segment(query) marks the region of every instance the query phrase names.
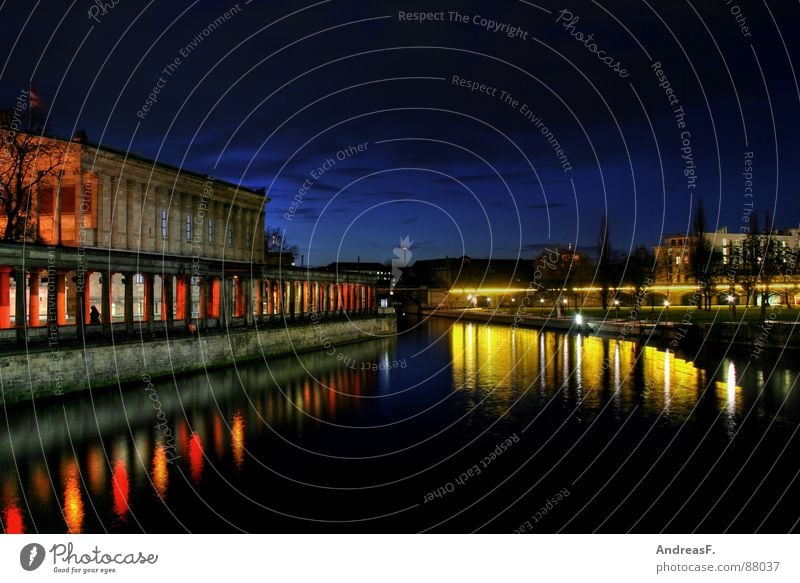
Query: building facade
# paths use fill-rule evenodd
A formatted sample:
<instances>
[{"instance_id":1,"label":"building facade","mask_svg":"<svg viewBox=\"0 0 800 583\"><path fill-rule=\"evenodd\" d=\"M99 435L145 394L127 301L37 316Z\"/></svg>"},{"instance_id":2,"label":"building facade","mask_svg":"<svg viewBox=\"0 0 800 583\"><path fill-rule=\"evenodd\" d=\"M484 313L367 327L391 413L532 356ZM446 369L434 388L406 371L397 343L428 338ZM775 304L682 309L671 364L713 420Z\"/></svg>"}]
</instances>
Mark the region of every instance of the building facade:
<instances>
[{"instance_id":1,"label":"building facade","mask_svg":"<svg viewBox=\"0 0 800 583\"><path fill-rule=\"evenodd\" d=\"M269 199L263 190L247 188L108 148L89 144L82 135L72 141L41 137L42 151L26 169L32 184L21 220L25 223L21 238L0 242L0 340L92 336L145 329L150 332L243 325L274 318L302 319L313 313L327 315L369 313L375 308L374 281L359 274L332 274L285 266L267 265L264 253L264 211ZM4 232L9 217L0 214L0 233Z\"/></svg>"}]
</instances>

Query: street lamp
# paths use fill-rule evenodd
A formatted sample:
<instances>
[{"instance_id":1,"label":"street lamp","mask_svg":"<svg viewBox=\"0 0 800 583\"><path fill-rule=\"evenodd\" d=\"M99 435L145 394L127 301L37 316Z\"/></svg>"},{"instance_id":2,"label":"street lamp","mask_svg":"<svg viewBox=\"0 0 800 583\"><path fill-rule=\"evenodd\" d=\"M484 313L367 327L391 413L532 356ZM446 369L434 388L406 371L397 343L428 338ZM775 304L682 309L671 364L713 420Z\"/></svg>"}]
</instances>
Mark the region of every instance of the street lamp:
<instances>
[{"instance_id":1,"label":"street lamp","mask_svg":"<svg viewBox=\"0 0 800 583\"><path fill-rule=\"evenodd\" d=\"M541 316L545 315L544 314L544 306L545 300L544 298L540 298L540 306Z\"/></svg>"},{"instance_id":2,"label":"street lamp","mask_svg":"<svg viewBox=\"0 0 800 583\"><path fill-rule=\"evenodd\" d=\"M616 314L616 319L619 319L619 307L620 303L618 299L615 299L614 302Z\"/></svg>"},{"instance_id":3,"label":"street lamp","mask_svg":"<svg viewBox=\"0 0 800 583\"><path fill-rule=\"evenodd\" d=\"M732 294L727 295L727 300L729 304L729 315L732 322L735 318L735 314L736 310L735 303L736 297Z\"/></svg>"},{"instance_id":4,"label":"street lamp","mask_svg":"<svg viewBox=\"0 0 800 583\"><path fill-rule=\"evenodd\" d=\"M664 301L664 306L667 311L668 311L670 306L670 302L667 300Z\"/></svg>"}]
</instances>

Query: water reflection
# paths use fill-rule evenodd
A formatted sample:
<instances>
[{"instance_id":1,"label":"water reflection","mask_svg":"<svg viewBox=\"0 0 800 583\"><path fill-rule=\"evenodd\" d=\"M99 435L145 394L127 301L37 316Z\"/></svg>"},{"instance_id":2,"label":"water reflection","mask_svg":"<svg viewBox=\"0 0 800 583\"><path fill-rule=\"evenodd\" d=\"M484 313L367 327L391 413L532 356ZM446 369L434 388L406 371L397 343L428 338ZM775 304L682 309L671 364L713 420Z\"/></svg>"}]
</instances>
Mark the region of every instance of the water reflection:
<instances>
[{"instance_id":1,"label":"water reflection","mask_svg":"<svg viewBox=\"0 0 800 583\"><path fill-rule=\"evenodd\" d=\"M142 387L96 394L91 408L82 397L37 406L39 429L29 422L31 411L22 407L9 416L10 431L0 432L0 514L5 532L59 531L78 532L135 528L143 515L163 516L166 498L171 508L187 498L187 488L195 490L214 507L232 493L219 489L220 478L256 497L273 491L251 475L264 466L294 478L306 469L299 452L308 450L330 456L383 454L392 438L402 447L419 439L422 422L400 423L434 405L442 407L425 420L431 432L475 409L468 421L487 425L501 418L521 428L538 415L557 424L574 411L570 421L587 424L602 415L617 424L630 413L670 426L703 417L723 417L728 436L733 435L761 388L774 398L757 402L765 416L780 415L795 421L800 418L797 400L790 389L797 372L778 364L772 373L730 358L693 362L680 353L611 338L438 321L402 343L378 341L342 347L349 359L344 363L323 353L270 362L269 369L262 364L209 372L209 378L189 377L157 385L168 428L157 428L150 399ZM389 427L376 439L364 439L352 428ZM330 483L329 471L308 479L315 483ZM390 368L398 358L408 359L408 368ZM67 442L75 448L75 456L62 457ZM439 333L444 341L426 352ZM25 488L26 499L21 497L17 485Z\"/></svg>"},{"instance_id":2,"label":"water reflection","mask_svg":"<svg viewBox=\"0 0 800 583\"><path fill-rule=\"evenodd\" d=\"M20 500L17 494L15 481L10 480L6 480L3 487L2 500L3 507L2 514L2 523L7 534L25 534L25 528L22 510L20 506Z\"/></svg>"},{"instance_id":3,"label":"water reflection","mask_svg":"<svg viewBox=\"0 0 800 583\"><path fill-rule=\"evenodd\" d=\"M73 534L81 533L85 514L80 484L79 468L75 460L62 461L61 474L61 478L63 485L63 511L68 533Z\"/></svg>"},{"instance_id":4,"label":"water reflection","mask_svg":"<svg viewBox=\"0 0 800 583\"><path fill-rule=\"evenodd\" d=\"M231 442L234 462L236 469L241 469L243 465L244 461L245 446L244 442L245 438L244 420L240 411L237 411L234 415L231 431Z\"/></svg>"},{"instance_id":5,"label":"water reflection","mask_svg":"<svg viewBox=\"0 0 800 583\"><path fill-rule=\"evenodd\" d=\"M694 409L699 397L705 390L705 371L672 351L613 338L579 335L568 336L553 332L540 332L536 330L480 326L468 323L454 325L450 335L453 385L472 391L477 395L491 393L493 398L508 399L514 390L531 389L531 382L538 378L540 389L550 397L558 395L565 405L580 405L581 409L596 413L602 408L610 395L616 413L622 414L638 404L646 415L665 417L675 422L683 421ZM726 396L719 411L725 415L730 427L735 431L737 415L741 414L741 387L737 384L735 363L730 360L722 369L723 378L716 383L723 388ZM777 381L787 384L794 375L787 370Z\"/></svg>"}]
</instances>

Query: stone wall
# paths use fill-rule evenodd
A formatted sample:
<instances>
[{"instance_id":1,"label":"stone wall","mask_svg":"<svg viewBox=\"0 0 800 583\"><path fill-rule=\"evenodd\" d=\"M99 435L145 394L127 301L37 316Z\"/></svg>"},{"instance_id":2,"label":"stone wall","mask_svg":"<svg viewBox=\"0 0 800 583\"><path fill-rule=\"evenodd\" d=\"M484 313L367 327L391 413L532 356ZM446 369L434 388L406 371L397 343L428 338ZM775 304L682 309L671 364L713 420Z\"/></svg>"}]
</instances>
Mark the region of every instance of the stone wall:
<instances>
[{"instance_id":1,"label":"stone wall","mask_svg":"<svg viewBox=\"0 0 800 583\"><path fill-rule=\"evenodd\" d=\"M325 349L331 346L394 335L396 331L396 319L392 317L378 317L342 321L323 321L257 330L252 329L155 340L127 342L123 344L47 349L0 356L0 383L5 404L39 398L58 396L68 393L132 382L140 382L145 375L153 379L200 370L305 351Z\"/></svg>"}]
</instances>

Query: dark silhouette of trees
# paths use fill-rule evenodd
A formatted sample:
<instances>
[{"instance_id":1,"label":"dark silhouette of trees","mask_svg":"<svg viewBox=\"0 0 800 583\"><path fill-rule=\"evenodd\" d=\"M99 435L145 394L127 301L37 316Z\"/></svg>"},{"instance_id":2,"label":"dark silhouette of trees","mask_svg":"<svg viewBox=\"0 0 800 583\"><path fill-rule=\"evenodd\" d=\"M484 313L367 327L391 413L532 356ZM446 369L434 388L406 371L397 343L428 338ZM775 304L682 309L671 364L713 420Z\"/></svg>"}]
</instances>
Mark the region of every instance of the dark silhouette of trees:
<instances>
[{"instance_id":1,"label":"dark silhouette of trees","mask_svg":"<svg viewBox=\"0 0 800 583\"><path fill-rule=\"evenodd\" d=\"M710 243L705 239L706 222L703 202L701 198L698 203L693 222L689 253L690 261L689 269L691 274L698 286L698 294L700 298L698 309L710 309L716 273L715 272L717 265L712 262L712 251Z\"/></svg>"},{"instance_id":2,"label":"dark silhouette of trees","mask_svg":"<svg viewBox=\"0 0 800 583\"><path fill-rule=\"evenodd\" d=\"M655 255L645 246L640 245L634 248L628 258L623 279L624 284L631 287L633 291L635 303L644 304L644 299L647 294L647 288L654 282L655 276Z\"/></svg>"},{"instance_id":3,"label":"dark silhouette of trees","mask_svg":"<svg viewBox=\"0 0 800 583\"><path fill-rule=\"evenodd\" d=\"M609 291L612 286L618 281L615 277L614 258L611 244L610 231L608 223L608 217L604 214L601 218L598 238L597 243L597 281L600 288L600 294L601 304L604 311L608 310Z\"/></svg>"},{"instance_id":4,"label":"dark silhouette of trees","mask_svg":"<svg viewBox=\"0 0 800 583\"><path fill-rule=\"evenodd\" d=\"M5 226L2 233L2 240L28 240L37 229L34 221L28 219L38 216L34 195L41 184L57 174L64 161L64 148L57 142L33 133L3 128L0 132L0 216L5 217Z\"/></svg>"}]
</instances>

